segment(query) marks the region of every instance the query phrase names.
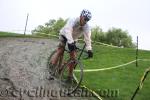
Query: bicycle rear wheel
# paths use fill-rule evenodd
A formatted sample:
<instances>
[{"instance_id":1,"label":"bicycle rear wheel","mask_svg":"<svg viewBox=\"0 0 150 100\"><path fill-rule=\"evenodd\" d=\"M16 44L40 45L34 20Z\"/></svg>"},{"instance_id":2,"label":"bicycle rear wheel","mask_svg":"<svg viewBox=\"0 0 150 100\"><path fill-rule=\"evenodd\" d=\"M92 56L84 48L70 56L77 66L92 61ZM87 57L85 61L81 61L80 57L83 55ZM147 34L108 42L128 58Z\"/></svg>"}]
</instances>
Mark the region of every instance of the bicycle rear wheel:
<instances>
[{"instance_id":1,"label":"bicycle rear wheel","mask_svg":"<svg viewBox=\"0 0 150 100\"><path fill-rule=\"evenodd\" d=\"M63 56L59 56L58 60L56 65L52 65L51 62L51 61L55 55L55 54L57 51L58 50L54 50L49 57L48 60L47 64L48 68L50 74L56 77L58 77L60 67L62 63L62 58L61 57Z\"/></svg>"},{"instance_id":2,"label":"bicycle rear wheel","mask_svg":"<svg viewBox=\"0 0 150 100\"><path fill-rule=\"evenodd\" d=\"M67 95L74 93L79 87L82 81L83 77L83 66L81 62L77 60L71 60L63 66L63 70L61 71L60 78L60 87L61 91L65 92L65 94L69 94ZM70 83L66 83L66 82L68 75L68 71L69 73L68 69L69 63L70 65L73 61L76 65L74 70L73 71L73 78L74 78Z\"/></svg>"}]
</instances>

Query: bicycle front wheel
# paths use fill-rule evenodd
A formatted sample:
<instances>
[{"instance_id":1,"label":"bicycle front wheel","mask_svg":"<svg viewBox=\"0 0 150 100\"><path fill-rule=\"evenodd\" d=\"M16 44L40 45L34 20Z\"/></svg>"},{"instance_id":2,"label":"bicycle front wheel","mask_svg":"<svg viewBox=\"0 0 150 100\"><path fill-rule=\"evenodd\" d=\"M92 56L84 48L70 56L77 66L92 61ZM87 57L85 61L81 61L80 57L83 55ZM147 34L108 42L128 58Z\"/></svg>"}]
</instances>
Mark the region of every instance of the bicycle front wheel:
<instances>
[{"instance_id":1,"label":"bicycle front wheel","mask_svg":"<svg viewBox=\"0 0 150 100\"><path fill-rule=\"evenodd\" d=\"M81 62L77 60L71 60L63 66L63 70L61 71L60 78L60 87L61 91L64 91L66 95L67 94L71 94L75 92L79 87L82 81L83 77L83 66ZM67 82L68 75L69 71L69 66L72 62L73 63L75 64L75 69L73 71L73 80L72 80L69 82Z\"/></svg>"}]
</instances>

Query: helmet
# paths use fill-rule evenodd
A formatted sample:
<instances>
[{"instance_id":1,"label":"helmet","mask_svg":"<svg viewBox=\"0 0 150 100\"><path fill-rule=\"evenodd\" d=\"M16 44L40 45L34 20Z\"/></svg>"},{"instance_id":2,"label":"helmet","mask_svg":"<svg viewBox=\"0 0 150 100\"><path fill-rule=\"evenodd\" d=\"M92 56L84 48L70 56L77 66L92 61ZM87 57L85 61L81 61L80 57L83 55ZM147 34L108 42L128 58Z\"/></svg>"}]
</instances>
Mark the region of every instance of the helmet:
<instances>
[{"instance_id":1,"label":"helmet","mask_svg":"<svg viewBox=\"0 0 150 100\"><path fill-rule=\"evenodd\" d=\"M86 9L83 9L80 16L83 16L85 19L85 21L89 21L90 20L92 16L90 11Z\"/></svg>"}]
</instances>

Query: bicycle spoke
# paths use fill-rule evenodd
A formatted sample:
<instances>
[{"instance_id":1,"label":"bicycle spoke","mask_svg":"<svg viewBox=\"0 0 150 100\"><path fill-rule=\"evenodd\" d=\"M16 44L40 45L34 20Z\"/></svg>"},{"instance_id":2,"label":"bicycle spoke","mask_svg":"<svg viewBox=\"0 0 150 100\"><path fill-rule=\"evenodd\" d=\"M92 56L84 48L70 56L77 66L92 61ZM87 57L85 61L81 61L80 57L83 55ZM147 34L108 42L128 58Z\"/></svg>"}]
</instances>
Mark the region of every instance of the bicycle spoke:
<instances>
[{"instance_id":1,"label":"bicycle spoke","mask_svg":"<svg viewBox=\"0 0 150 100\"><path fill-rule=\"evenodd\" d=\"M69 94L70 94L76 91L80 85L82 80L83 74L82 64L80 62L76 61L77 62L76 67L78 69L80 69L80 72L77 72L73 71L73 79L69 82L67 82L68 74L68 66L71 62L72 61L68 62L65 66L64 64L64 68L60 76L60 88L63 89L64 89L64 88L69 90L68 93Z\"/></svg>"}]
</instances>

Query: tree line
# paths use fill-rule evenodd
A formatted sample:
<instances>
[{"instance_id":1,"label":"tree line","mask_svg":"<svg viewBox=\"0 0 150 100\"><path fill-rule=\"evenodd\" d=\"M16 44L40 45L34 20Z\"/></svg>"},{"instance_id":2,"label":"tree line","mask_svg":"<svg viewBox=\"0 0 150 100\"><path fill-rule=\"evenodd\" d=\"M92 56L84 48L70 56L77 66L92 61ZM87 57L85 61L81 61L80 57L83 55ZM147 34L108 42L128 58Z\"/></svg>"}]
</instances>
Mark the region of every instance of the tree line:
<instances>
[{"instance_id":1,"label":"tree line","mask_svg":"<svg viewBox=\"0 0 150 100\"><path fill-rule=\"evenodd\" d=\"M108 29L109 30L105 32L98 26L94 26L96 27L92 27L91 31L92 33L92 37L91 37L93 41L95 41L104 43L120 47L133 48L135 48L135 44L132 42L132 38L129 34L128 31L125 31L120 28L113 28L115 27ZM43 35L43 33L46 35L50 34L53 35L59 35L59 33L60 29L64 26L67 21L67 19L63 20L65 19L60 18L56 20L55 19L51 19L43 25L41 25L37 26L33 31L32 29L32 34L35 35Z\"/></svg>"}]
</instances>

